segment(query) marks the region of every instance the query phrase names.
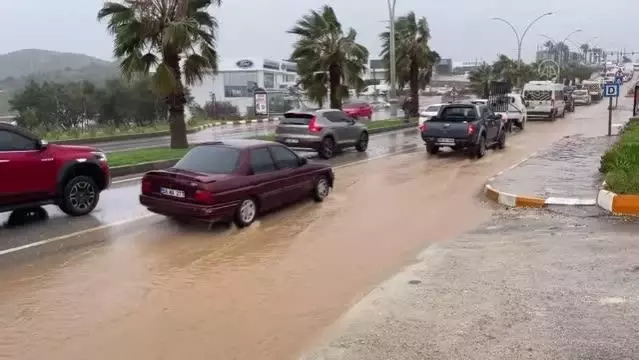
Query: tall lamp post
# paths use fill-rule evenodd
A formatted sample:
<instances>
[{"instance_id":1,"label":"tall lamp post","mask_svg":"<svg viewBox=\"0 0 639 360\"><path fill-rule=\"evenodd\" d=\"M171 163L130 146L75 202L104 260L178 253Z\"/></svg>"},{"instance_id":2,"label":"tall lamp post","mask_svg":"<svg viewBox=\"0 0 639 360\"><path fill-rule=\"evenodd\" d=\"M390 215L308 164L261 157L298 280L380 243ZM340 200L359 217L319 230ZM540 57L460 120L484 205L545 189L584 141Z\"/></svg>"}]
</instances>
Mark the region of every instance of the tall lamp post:
<instances>
[{"instance_id":1,"label":"tall lamp post","mask_svg":"<svg viewBox=\"0 0 639 360\"><path fill-rule=\"evenodd\" d=\"M521 66L521 57L522 47L523 41L527 33L533 25L544 17L549 16L553 14L552 12L548 12L539 16L531 22L529 23L520 36L518 31L512 23L505 19L500 17L495 17L491 20L500 21L506 24L511 28L514 33L516 37L517 43L517 64L518 71L517 86L521 88L521 72L520 74Z\"/></svg>"},{"instance_id":2,"label":"tall lamp post","mask_svg":"<svg viewBox=\"0 0 639 360\"><path fill-rule=\"evenodd\" d=\"M389 101L391 105L390 113L392 117L396 117L398 110L397 98L396 79L396 57L395 34L395 12L396 0L387 0L389 14L390 40L390 96Z\"/></svg>"}]
</instances>

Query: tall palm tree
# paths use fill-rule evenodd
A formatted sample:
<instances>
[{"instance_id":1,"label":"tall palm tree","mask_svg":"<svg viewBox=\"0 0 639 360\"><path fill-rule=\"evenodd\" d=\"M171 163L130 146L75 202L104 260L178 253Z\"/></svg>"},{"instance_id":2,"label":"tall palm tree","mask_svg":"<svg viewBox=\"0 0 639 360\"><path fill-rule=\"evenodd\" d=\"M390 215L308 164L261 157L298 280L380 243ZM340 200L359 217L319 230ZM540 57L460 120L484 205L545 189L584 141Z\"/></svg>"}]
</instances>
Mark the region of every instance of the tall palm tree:
<instances>
[{"instance_id":1,"label":"tall palm tree","mask_svg":"<svg viewBox=\"0 0 639 360\"><path fill-rule=\"evenodd\" d=\"M545 47L549 58L555 60L557 60L556 53L556 49L555 45L553 41L548 40L548 41L545 42L543 46Z\"/></svg>"},{"instance_id":2,"label":"tall palm tree","mask_svg":"<svg viewBox=\"0 0 639 360\"><path fill-rule=\"evenodd\" d=\"M369 53L364 46L356 42L357 32L350 27L345 33L332 7L326 5L319 11L312 11L297 21L295 25L288 33L299 36L290 59L297 64L303 87L307 89L309 98L318 103L322 103L328 92L331 108L341 109L343 100L349 97L348 86L358 89L362 89L364 81L362 77L366 69ZM328 85L327 91L321 89Z\"/></svg>"},{"instance_id":3,"label":"tall palm tree","mask_svg":"<svg viewBox=\"0 0 639 360\"><path fill-rule=\"evenodd\" d=\"M388 81L395 81L401 89L407 83L409 84L411 97L414 101L413 108L415 110L419 109L419 89L425 87L424 81L429 80L432 75L432 68L439 59L439 55L431 50L428 44L430 37L430 31L428 23L425 17L417 18L414 12L409 12L408 14L397 18L395 22L396 79L390 79L390 73L387 74ZM379 34L382 41L382 50L380 55L390 69L390 31L386 31Z\"/></svg>"},{"instance_id":4,"label":"tall palm tree","mask_svg":"<svg viewBox=\"0 0 639 360\"><path fill-rule=\"evenodd\" d=\"M581 52L582 50L584 62L588 63L588 53L590 49L589 45L587 44L583 44L580 46Z\"/></svg>"},{"instance_id":5,"label":"tall palm tree","mask_svg":"<svg viewBox=\"0 0 639 360\"><path fill-rule=\"evenodd\" d=\"M139 74L152 74L153 86L164 96L168 106L170 131L171 135L170 146L174 148L184 148L188 146L185 121L186 87L201 82L204 76L216 72L218 67L215 43L216 20L207 12L209 5L220 5L220 0L123 0L119 2L106 2L98 13L98 20L107 20L107 29L114 37L114 55L121 61L120 66L122 74L129 79Z\"/></svg>"}]
</instances>

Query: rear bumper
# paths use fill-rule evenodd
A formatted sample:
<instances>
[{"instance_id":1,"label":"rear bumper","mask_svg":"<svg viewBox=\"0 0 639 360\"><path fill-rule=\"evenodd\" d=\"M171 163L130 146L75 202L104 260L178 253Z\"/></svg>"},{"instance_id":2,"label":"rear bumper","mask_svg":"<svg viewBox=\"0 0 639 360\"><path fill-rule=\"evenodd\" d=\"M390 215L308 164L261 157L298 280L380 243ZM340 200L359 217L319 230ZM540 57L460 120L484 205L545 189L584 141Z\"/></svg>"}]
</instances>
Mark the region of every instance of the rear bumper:
<instances>
[{"instance_id":1,"label":"rear bumper","mask_svg":"<svg viewBox=\"0 0 639 360\"><path fill-rule=\"evenodd\" d=\"M288 136L284 134L282 135L276 135L275 141L282 144L286 145L290 147L297 148L317 150L320 148L321 142L321 137L312 137Z\"/></svg>"},{"instance_id":2,"label":"rear bumper","mask_svg":"<svg viewBox=\"0 0 639 360\"><path fill-rule=\"evenodd\" d=\"M204 205L187 203L168 199L164 199L142 194L139 198L140 203L150 211L159 214L172 217L183 218L189 218L193 219L211 221L231 219L234 215L237 207L237 203L231 203L220 205Z\"/></svg>"},{"instance_id":3,"label":"rear bumper","mask_svg":"<svg viewBox=\"0 0 639 360\"><path fill-rule=\"evenodd\" d=\"M540 111L529 111L527 112L527 116L531 118L549 118L556 110L552 109L554 110Z\"/></svg>"},{"instance_id":4,"label":"rear bumper","mask_svg":"<svg viewBox=\"0 0 639 360\"><path fill-rule=\"evenodd\" d=\"M427 144L430 145L461 148L472 146L475 140L467 138L454 138L455 143L441 143L437 141L440 138L429 136L422 134L421 136L423 141Z\"/></svg>"}]
</instances>

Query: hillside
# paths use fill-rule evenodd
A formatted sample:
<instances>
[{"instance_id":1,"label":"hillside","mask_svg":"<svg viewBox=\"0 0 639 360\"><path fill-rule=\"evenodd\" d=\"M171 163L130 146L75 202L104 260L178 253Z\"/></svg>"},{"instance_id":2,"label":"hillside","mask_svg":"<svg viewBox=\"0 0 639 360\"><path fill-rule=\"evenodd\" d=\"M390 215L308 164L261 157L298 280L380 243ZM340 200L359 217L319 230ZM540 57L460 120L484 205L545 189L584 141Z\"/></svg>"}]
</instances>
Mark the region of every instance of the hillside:
<instances>
[{"instance_id":1,"label":"hillside","mask_svg":"<svg viewBox=\"0 0 639 360\"><path fill-rule=\"evenodd\" d=\"M26 49L0 55L0 117L9 113L8 101L11 97L11 93L21 89L30 80L41 82L45 81L66 82L87 80L96 83L101 83L110 78L118 76L118 67L116 63L103 60L83 54L65 53L35 49Z\"/></svg>"}]
</instances>

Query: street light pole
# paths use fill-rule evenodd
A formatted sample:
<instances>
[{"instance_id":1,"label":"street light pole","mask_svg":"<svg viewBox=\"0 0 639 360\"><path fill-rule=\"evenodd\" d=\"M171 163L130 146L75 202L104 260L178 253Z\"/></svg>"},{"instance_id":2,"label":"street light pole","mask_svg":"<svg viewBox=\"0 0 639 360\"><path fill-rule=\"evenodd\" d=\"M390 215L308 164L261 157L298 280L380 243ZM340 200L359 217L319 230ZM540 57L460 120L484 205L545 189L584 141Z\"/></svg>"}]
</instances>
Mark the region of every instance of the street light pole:
<instances>
[{"instance_id":1,"label":"street light pole","mask_svg":"<svg viewBox=\"0 0 639 360\"><path fill-rule=\"evenodd\" d=\"M392 117L397 117L398 107L397 101L396 76L396 56L395 33L395 10L396 0L387 0L389 14L390 40L390 55L390 92L389 101L391 105L390 113Z\"/></svg>"},{"instance_id":2,"label":"street light pole","mask_svg":"<svg viewBox=\"0 0 639 360\"><path fill-rule=\"evenodd\" d=\"M539 16L535 19L529 23L520 36L514 25L506 19L499 17L491 18L494 20L503 22L509 26L515 34L517 42L517 69L518 71L517 86L521 88L521 59L522 47L523 41L526 35L532 26L544 17L549 16L553 14L552 12L548 12Z\"/></svg>"}]
</instances>

